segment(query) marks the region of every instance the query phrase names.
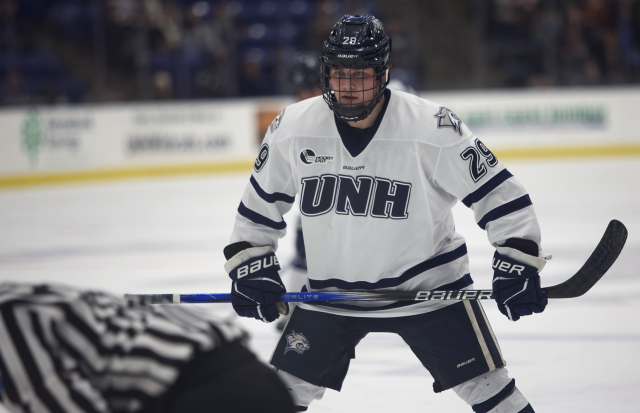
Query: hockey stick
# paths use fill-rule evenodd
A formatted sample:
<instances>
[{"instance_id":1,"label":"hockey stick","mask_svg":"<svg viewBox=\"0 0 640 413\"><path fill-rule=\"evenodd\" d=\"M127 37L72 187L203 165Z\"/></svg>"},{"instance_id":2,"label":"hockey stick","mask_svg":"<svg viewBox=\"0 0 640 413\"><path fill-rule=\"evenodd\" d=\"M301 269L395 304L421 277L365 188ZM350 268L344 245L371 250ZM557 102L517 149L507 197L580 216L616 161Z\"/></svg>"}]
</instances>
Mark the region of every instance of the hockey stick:
<instances>
[{"instance_id":1,"label":"hockey stick","mask_svg":"<svg viewBox=\"0 0 640 413\"><path fill-rule=\"evenodd\" d=\"M625 244L627 236L627 229L620 221L612 220L609 224L601 240L591 255L579 271L563 283L554 286L542 288L550 299L573 298L583 295L597 283L617 259ZM353 301L418 301L441 300L484 300L493 298L492 290L429 290L425 291L377 291L305 292L283 293L278 301L295 302L330 302ZM161 294L125 295L125 298L143 297L150 303L219 303L230 302L230 293L222 294Z\"/></svg>"}]
</instances>

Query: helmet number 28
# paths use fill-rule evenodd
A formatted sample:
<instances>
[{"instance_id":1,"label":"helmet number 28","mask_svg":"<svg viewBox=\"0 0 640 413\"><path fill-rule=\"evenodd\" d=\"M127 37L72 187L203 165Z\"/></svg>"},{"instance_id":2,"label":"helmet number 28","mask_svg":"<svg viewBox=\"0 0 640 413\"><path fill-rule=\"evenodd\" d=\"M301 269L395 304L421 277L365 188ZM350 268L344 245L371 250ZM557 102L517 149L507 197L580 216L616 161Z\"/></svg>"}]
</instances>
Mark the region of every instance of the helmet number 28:
<instances>
[{"instance_id":1,"label":"helmet number 28","mask_svg":"<svg viewBox=\"0 0 640 413\"><path fill-rule=\"evenodd\" d=\"M356 43L356 37L344 37L343 40L343 44L348 44L355 45Z\"/></svg>"}]
</instances>

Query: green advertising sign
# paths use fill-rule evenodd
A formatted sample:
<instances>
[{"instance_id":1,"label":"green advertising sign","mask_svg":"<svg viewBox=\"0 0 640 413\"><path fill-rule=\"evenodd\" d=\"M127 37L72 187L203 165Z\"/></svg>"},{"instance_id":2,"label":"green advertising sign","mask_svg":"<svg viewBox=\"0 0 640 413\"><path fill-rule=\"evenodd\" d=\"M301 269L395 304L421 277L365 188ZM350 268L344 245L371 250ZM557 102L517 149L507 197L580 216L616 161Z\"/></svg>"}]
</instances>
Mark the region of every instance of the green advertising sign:
<instances>
[{"instance_id":1,"label":"green advertising sign","mask_svg":"<svg viewBox=\"0 0 640 413\"><path fill-rule=\"evenodd\" d=\"M490 127L551 127L568 126L597 127L604 127L606 120L606 110L601 106L568 106L566 107L554 107L538 108L540 107L501 109L471 109L461 113L461 117L469 128Z\"/></svg>"},{"instance_id":2,"label":"green advertising sign","mask_svg":"<svg viewBox=\"0 0 640 413\"><path fill-rule=\"evenodd\" d=\"M29 159L29 161L32 167L37 165L40 149L46 138L40 120L40 113L36 110L29 110L22 124L21 132L22 142L22 148L26 153Z\"/></svg>"}]
</instances>

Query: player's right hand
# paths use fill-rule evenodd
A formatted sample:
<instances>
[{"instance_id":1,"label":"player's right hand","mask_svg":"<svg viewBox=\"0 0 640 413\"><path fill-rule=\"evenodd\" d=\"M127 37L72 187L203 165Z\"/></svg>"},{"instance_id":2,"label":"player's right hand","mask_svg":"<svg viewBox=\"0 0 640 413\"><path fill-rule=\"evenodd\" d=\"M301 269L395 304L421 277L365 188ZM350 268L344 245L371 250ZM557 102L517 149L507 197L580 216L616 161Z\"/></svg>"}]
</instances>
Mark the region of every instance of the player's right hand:
<instances>
[{"instance_id":1,"label":"player's right hand","mask_svg":"<svg viewBox=\"0 0 640 413\"><path fill-rule=\"evenodd\" d=\"M538 246L534 241L521 239L511 238L502 246L497 247L493 260L494 275L493 282L493 295L498 305L498 309L512 321L517 321L520 317L543 312L548 302L545 291L541 287L539 273L546 263L546 259L538 257Z\"/></svg>"},{"instance_id":2,"label":"player's right hand","mask_svg":"<svg viewBox=\"0 0 640 413\"><path fill-rule=\"evenodd\" d=\"M271 322L279 318L280 314L286 315L290 311L286 302L278 302L279 296L287 291L278 273L280 268L277 258L269 245L265 247L251 247L242 250L229 259L224 266L233 282L231 296L233 308L239 316L259 319L265 322Z\"/></svg>"}]
</instances>

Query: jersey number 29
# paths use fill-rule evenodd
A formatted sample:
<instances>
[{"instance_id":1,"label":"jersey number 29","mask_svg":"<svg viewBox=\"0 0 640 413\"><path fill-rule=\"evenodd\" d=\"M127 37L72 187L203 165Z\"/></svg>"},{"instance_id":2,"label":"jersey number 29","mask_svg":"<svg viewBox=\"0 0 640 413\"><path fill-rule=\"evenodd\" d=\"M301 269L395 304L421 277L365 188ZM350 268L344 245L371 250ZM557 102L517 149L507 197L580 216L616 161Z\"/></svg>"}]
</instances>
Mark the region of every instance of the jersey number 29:
<instances>
[{"instance_id":1,"label":"jersey number 29","mask_svg":"<svg viewBox=\"0 0 640 413\"><path fill-rule=\"evenodd\" d=\"M469 169L471 177L475 183L478 181L488 172L484 162L486 159L486 164L490 167L494 166L499 162L495 156L480 140L476 139L475 142L475 147L471 146L465 149L460 155L463 160L469 160Z\"/></svg>"}]
</instances>

